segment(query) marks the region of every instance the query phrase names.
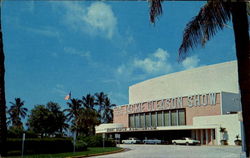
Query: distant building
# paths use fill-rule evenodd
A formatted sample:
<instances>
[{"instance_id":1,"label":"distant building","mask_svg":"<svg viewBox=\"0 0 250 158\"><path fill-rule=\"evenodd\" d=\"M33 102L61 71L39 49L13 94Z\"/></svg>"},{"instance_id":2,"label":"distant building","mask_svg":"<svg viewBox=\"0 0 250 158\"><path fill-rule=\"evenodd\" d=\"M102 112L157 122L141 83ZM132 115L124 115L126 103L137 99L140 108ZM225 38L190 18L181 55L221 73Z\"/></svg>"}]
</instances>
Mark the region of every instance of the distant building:
<instances>
[{"instance_id":1,"label":"distant building","mask_svg":"<svg viewBox=\"0 0 250 158\"><path fill-rule=\"evenodd\" d=\"M241 138L241 127L238 114L241 110L237 71L237 65L236 61L207 66L170 74L147 80L129 87L129 104L118 106L114 108L114 124L102 124L96 127L96 133L103 133L114 137L115 134L120 134L122 140L131 137L136 137L140 139L151 139L155 138L171 142L172 139L178 139L182 137L191 137L194 139L200 140L201 144L212 145L219 145L221 140L226 140L229 145L233 145L237 135Z\"/></svg>"}]
</instances>

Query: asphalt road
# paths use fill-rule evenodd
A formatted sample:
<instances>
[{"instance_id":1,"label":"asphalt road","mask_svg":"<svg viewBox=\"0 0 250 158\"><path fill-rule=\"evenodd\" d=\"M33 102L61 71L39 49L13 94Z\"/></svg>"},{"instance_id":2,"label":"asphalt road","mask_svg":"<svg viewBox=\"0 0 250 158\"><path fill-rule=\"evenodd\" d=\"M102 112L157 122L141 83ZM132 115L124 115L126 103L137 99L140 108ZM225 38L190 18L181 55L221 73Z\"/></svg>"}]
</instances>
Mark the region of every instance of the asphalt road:
<instances>
[{"instance_id":1,"label":"asphalt road","mask_svg":"<svg viewBox=\"0 0 250 158\"><path fill-rule=\"evenodd\" d=\"M142 145L144 144L138 145L129 145L124 144L120 145L120 147L125 148L127 148L127 150L123 152L108 155L98 156L95 158L240 158L241 151L241 147L237 146L196 146L166 145Z\"/></svg>"}]
</instances>

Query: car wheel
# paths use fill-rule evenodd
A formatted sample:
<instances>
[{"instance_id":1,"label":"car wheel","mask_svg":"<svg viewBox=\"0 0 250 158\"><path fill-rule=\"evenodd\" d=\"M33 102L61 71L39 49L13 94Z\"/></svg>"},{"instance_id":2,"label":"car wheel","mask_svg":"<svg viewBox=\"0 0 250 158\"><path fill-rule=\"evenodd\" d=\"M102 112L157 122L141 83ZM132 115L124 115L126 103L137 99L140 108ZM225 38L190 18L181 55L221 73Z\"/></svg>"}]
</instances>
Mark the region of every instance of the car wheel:
<instances>
[{"instance_id":1,"label":"car wheel","mask_svg":"<svg viewBox=\"0 0 250 158\"><path fill-rule=\"evenodd\" d=\"M190 145L188 144L190 143L186 142L186 146Z\"/></svg>"},{"instance_id":2,"label":"car wheel","mask_svg":"<svg viewBox=\"0 0 250 158\"><path fill-rule=\"evenodd\" d=\"M173 142L174 145L176 145L176 142Z\"/></svg>"}]
</instances>

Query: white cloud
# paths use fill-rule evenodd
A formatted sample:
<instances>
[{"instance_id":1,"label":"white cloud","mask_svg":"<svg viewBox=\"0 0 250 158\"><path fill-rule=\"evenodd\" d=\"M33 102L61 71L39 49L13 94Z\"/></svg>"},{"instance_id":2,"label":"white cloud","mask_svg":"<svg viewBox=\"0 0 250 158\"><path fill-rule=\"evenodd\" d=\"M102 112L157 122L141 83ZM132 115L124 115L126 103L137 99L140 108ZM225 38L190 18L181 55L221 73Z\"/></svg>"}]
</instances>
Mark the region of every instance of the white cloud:
<instances>
[{"instance_id":1,"label":"white cloud","mask_svg":"<svg viewBox=\"0 0 250 158\"><path fill-rule=\"evenodd\" d=\"M160 60L165 61L169 56L169 55L166 51L161 48L158 48L154 54L152 55L155 57L159 59Z\"/></svg>"},{"instance_id":2,"label":"white cloud","mask_svg":"<svg viewBox=\"0 0 250 158\"><path fill-rule=\"evenodd\" d=\"M60 39L60 34L58 30L52 27L38 27L34 28L28 27L22 27L25 29L30 32L38 34L49 37L58 37L56 38Z\"/></svg>"},{"instance_id":3,"label":"white cloud","mask_svg":"<svg viewBox=\"0 0 250 158\"><path fill-rule=\"evenodd\" d=\"M194 55L196 56L187 57L182 63L182 67L183 65L184 69L191 69L199 66L200 58L199 60L198 56Z\"/></svg>"},{"instance_id":4,"label":"white cloud","mask_svg":"<svg viewBox=\"0 0 250 158\"><path fill-rule=\"evenodd\" d=\"M158 48L157 50L146 58L143 59L137 58L130 59L126 64L122 64L115 69L115 73L114 74L116 79L120 81L134 81L143 80L148 77L152 77L158 75L162 75L170 72L173 71L173 67L168 60L170 55L169 56L168 52L161 48Z\"/></svg>"},{"instance_id":5,"label":"white cloud","mask_svg":"<svg viewBox=\"0 0 250 158\"><path fill-rule=\"evenodd\" d=\"M73 1L75 2L64 2L63 4L66 10L65 19L64 23L68 25L72 28L77 31L81 31L90 35L95 36L101 36L110 39L114 36L116 29L117 23L117 19L114 14L111 7L109 5L102 2L95 2L91 4L88 8L81 3L77 2Z\"/></svg>"},{"instance_id":6,"label":"white cloud","mask_svg":"<svg viewBox=\"0 0 250 158\"><path fill-rule=\"evenodd\" d=\"M144 72L149 73L158 73L162 72L167 73L171 71L172 71L172 66L168 61L169 56L168 52L162 49L163 48L158 48L153 54L153 55L144 59L135 59L133 65L134 63L134 67L137 68L142 69Z\"/></svg>"},{"instance_id":7,"label":"white cloud","mask_svg":"<svg viewBox=\"0 0 250 158\"><path fill-rule=\"evenodd\" d=\"M104 33L106 34L107 38L112 38L113 35L116 28L117 22L116 18L110 6L102 2L94 2L87 10L87 14L83 17L84 21L88 24L88 27L92 29L92 31Z\"/></svg>"},{"instance_id":8,"label":"white cloud","mask_svg":"<svg viewBox=\"0 0 250 158\"><path fill-rule=\"evenodd\" d=\"M119 74L123 74L126 70L126 69L125 65L120 65L117 69L117 73ZM127 72L128 72L128 71L127 70Z\"/></svg>"},{"instance_id":9,"label":"white cloud","mask_svg":"<svg viewBox=\"0 0 250 158\"><path fill-rule=\"evenodd\" d=\"M64 1L59 4L64 6L66 10L65 13L64 20L63 22L67 25L68 25L72 28L76 30L80 30L84 28L84 22L83 17L86 11L85 10L84 6L79 4L80 3L74 2Z\"/></svg>"}]
</instances>

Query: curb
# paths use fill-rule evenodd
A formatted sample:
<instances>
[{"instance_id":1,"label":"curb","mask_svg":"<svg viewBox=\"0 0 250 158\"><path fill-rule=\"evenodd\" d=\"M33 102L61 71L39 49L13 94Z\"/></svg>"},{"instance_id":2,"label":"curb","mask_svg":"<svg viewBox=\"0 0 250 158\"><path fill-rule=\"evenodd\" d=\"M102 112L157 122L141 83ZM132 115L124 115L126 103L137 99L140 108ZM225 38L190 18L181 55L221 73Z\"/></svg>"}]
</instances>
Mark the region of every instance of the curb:
<instances>
[{"instance_id":1,"label":"curb","mask_svg":"<svg viewBox=\"0 0 250 158\"><path fill-rule=\"evenodd\" d=\"M99 156L103 155L112 154L120 152L122 152L126 149L123 148L122 149L114 151L108 152L99 153L95 154L83 155L84 156L79 156L65 157L68 158L82 158L95 156Z\"/></svg>"}]
</instances>

